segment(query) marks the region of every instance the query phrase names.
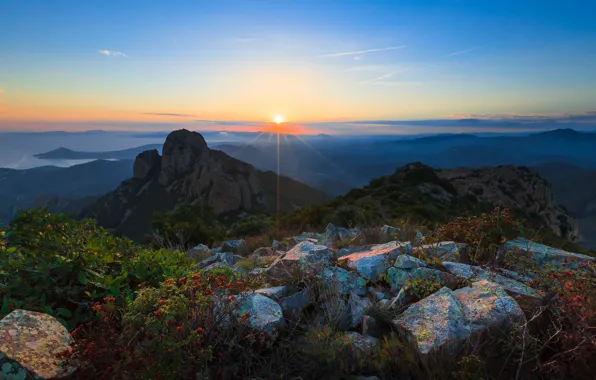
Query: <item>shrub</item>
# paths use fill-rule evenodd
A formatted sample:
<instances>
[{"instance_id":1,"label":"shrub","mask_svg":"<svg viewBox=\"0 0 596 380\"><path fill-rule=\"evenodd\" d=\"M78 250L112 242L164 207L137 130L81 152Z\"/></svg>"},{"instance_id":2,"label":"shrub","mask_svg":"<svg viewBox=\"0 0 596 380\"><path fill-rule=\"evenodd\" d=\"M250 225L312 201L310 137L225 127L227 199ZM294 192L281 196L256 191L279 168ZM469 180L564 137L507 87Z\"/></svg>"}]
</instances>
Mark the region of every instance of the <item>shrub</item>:
<instances>
[{"instance_id":1,"label":"shrub","mask_svg":"<svg viewBox=\"0 0 596 380\"><path fill-rule=\"evenodd\" d=\"M114 296L120 302L133 296L137 286L142 283L157 285L164 277L182 274L189 263L182 253L162 250L147 250L134 246L131 241L114 237L91 221L78 222L64 215L52 215L43 210L20 211L5 231L0 231L0 249L3 253L0 257L0 293L2 300L0 318L16 308L20 308L48 313L58 318L70 329L95 318L91 307L94 301Z\"/></svg>"},{"instance_id":2,"label":"shrub","mask_svg":"<svg viewBox=\"0 0 596 380\"><path fill-rule=\"evenodd\" d=\"M253 236L267 234L270 230L274 228L275 224L274 220L270 217L265 215L250 215L232 225L229 234L234 237L243 236Z\"/></svg>"}]
</instances>

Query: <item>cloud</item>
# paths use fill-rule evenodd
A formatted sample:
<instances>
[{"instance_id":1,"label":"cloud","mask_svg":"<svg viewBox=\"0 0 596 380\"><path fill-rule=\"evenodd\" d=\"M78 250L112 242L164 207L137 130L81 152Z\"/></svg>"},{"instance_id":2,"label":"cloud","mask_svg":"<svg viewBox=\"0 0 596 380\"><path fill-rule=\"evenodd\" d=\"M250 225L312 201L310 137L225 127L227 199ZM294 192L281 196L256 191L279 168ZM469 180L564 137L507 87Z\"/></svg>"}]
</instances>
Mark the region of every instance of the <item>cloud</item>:
<instances>
[{"instance_id":1,"label":"cloud","mask_svg":"<svg viewBox=\"0 0 596 380\"><path fill-rule=\"evenodd\" d=\"M363 82L361 83L370 84L390 84L394 85L398 83L402 84L406 83L411 84L415 82L396 82L384 81L384 80L392 77L396 74L406 71L408 69L402 68L397 70L396 70L377 77L373 79Z\"/></svg>"},{"instance_id":2,"label":"cloud","mask_svg":"<svg viewBox=\"0 0 596 380\"><path fill-rule=\"evenodd\" d=\"M121 52L108 50L107 49L105 50L98 50L97 52L104 55L109 56L119 56L128 57L127 55Z\"/></svg>"},{"instance_id":3,"label":"cloud","mask_svg":"<svg viewBox=\"0 0 596 380\"><path fill-rule=\"evenodd\" d=\"M401 46L396 46L384 48L380 48L364 50L347 52L336 53L330 54L322 55L319 57L337 57L341 56L358 55L376 52L394 50L405 48L408 46L403 45Z\"/></svg>"},{"instance_id":4,"label":"cloud","mask_svg":"<svg viewBox=\"0 0 596 380\"><path fill-rule=\"evenodd\" d=\"M474 48L469 48L464 50L456 51L446 55L447 56L453 56L462 55L473 51L479 49L476 47L472 47Z\"/></svg>"},{"instance_id":5,"label":"cloud","mask_svg":"<svg viewBox=\"0 0 596 380\"><path fill-rule=\"evenodd\" d=\"M362 66L357 66L349 68L342 70L344 72L352 72L371 71L385 71L389 68L387 66L379 65L360 65Z\"/></svg>"},{"instance_id":6,"label":"cloud","mask_svg":"<svg viewBox=\"0 0 596 380\"><path fill-rule=\"evenodd\" d=\"M162 116L179 117L196 117L196 115L189 114L173 113L140 113L144 115L158 116Z\"/></svg>"}]
</instances>

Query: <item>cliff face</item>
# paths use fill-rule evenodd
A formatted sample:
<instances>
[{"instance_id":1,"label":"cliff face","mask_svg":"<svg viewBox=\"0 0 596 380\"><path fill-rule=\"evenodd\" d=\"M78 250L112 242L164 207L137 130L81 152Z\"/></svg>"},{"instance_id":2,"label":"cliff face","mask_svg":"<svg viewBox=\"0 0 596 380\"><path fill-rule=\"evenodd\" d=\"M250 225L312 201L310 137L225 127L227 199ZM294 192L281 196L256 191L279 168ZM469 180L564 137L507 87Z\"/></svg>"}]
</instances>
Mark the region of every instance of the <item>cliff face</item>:
<instances>
[{"instance_id":1,"label":"cliff face","mask_svg":"<svg viewBox=\"0 0 596 380\"><path fill-rule=\"evenodd\" d=\"M209 149L203 137L198 133L185 130L171 132L164 143L162 156L155 150L142 152L135 160L133 178L122 183L116 190L105 195L84 211L84 216L93 218L100 224L108 228L116 230L134 238L140 238L139 234L148 232L152 215L156 211L168 210L183 202L199 200L208 203L217 214L247 212L259 207L264 207L264 194L260 184L258 172L250 165L232 158L221 152Z\"/></svg>"},{"instance_id":2,"label":"cliff face","mask_svg":"<svg viewBox=\"0 0 596 380\"><path fill-rule=\"evenodd\" d=\"M496 206L505 207L522 211L528 215L538 215L557 235L576 242L578 235L578 224L574 216L563 207L555 202L554 192L548 182L535 171L525 167L515 166L499 166L497 167L487 167L478 169L460 168L436 171L439 177L449 181L457 190L460 195L472 195L480 201L492 204Z\"/></svg>"}]
</instances>

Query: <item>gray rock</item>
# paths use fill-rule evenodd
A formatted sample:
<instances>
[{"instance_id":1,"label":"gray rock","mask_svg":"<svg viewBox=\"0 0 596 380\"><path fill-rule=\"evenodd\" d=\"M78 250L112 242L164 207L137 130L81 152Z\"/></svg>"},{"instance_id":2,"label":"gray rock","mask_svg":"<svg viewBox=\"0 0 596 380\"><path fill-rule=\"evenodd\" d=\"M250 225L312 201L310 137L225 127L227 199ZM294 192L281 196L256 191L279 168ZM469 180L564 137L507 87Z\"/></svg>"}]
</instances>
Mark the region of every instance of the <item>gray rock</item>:
<instances>
[{"instance_id":1,"label":"gray rock","mask_svg":"<svg viewBox=\"0 0 596 380\"><path fill-rule=\"evenodd\" d=\"M352 332L346 332L345 335L349 340L353 348L363 353L368 353L377 345L378 341L376 338L369 336L364 336L357 332L350 331Z\"/></svg>"},{"instance_id":2,"label":"gray rock","mask_svg":"<svg viewBox=\"0 0 596 380\"><path fill-rule=\"evenodd\" d=\"M414 269L427 266L427 264L421 260L415 257L405 254L397 257L393 265L395 268L404 269Z\"/></svg>"},{"instance_id":3,"label":"gray rock","mask_svg":"<svg viewBox=\"0 0 596 380\"><path fill-rule=\"evenodd\" d=\"M542 298L536 290L525 284L501 275L497 273L493 273L483 270L482 268L461 263L443 262L443 266L451 273L457 276L474 281L487 280L499 284L525 308L529 309L540 304L542 302Z\"/></svg>"},{"instance_id":4,"label":"gray rock","mask_svg":"<svg viewBox=\"0 0 596 380\"><path fill-rule=\"evenodd\" d=\"M350 254L350 250L347 248L343 248L339 250L338 250L335 256L337 258L343 257L348 255Z\"/></svg>"},{"instance_id":5,"label":"gray rock","mask_svg":"<svg viewBox=\"0 0 596 380\"><path fill-rule=\"evenodd\" d=\"M366 295L366 288L367 280L363 278L356 273L347 271L338 267L328 267L322 270L320 275L324 282L328 284L334 281L339 285L340 293L346 295L353 292L358 295L362 296Z\"/></svg>"},{"instance_id":6,"label":"gray rock","mask_svg":"<svg viewBox=\"0 0 596 380\"><path fill-rule=\"evenodd\" d=\"M459 344L470 336L470 328L466 323L464 307L459 299L447 288L443 288L439 291L411 306L394 320L398 329L402 330L410 341L415 344L421 354L425 355L440 350L451 351L457 348Z\"/></svg>"},{"instance_id":7,"label":"gray rock","mask_svg":"<svg viewBox=\"0 0 596 380\"><path fill-rule=\"evenodd\" d=\"M520 238L506 242L499 247L497 262L501 262L509 251L516 254L525 254L532 258L540 268L544 268L549 265L554 267L571 269L575 269L582 265L590 263L594 263L595 259L589 256L581 254L569 252L530 241L530 240Z\"/></svg>"},{"instance_id":8,"label":"gray rock","mask_svg":"<svg viewBox=\"0 0 596 380\"><path fill-rule=\"evenodd\" d=\"M283 298L280 303L283 314L287 316L298 316L305 308L309 307L312 303L312 298L308 289L304 289L299 292L287 297Z\"/></svg>"},{"instance_id":9,"label":"gray rock","mask_svg":"<svg viewBox=\"0 0 596 380\"><path fill-rule=\"evenodd\" d=\"M309 241L304 241L293 248L284 255L274 261L267 269L266 274L271 281L279 283L287 283L298 279L306 273L315 274L320 273L324 268L330 264L331 258L331 253L326 246L317 245Z\"/></svg>"},{"instance_id":10,"label":"gray rock","mask_svg":"<svg viewBox=\"0 0 596 380\"><path fill-rule=\"evenodd\" d=\"M203 244L199 244L188 251L186 252L186 256L191 259L195 260L200 257L203 257L210 254L210 251L209 247Z\"/></svg>"},{"instance_id":11,"label":"gray rock","mask_svg":"<svg viewBox=\"0 0 596 380\"><path fill-rule=\"evenodd\" d=\"M254 293L252 294L242 294L239 298L239 303L234 312L237 317L241 319L245 313L249 313L248 322L248 326L249 326L256 330L264 332L273 337L276 337L279 328L283 326L284 323L282 310L278 303L263 295Z\"/></svg>"},{"instance_id":12,"label":"gray rock","mask_svg":"<svg viewBox=\"0 0 596 380\"><path fill-rule=\"evenodd\" d=\"M435 257L443 260L455 262L459 262L462 250L467 249L467 245L462 243L458 243L451 241L444 241L439 243L423 245L415 249L423 250L429 257Z\"/></svg>"},{"instance_id":13,"label":"gray rock","mask_svg":"<svg viewBox=\"0 0 596 380\"><path fill-rule=\"evenodd\" d=\"M229 240L224 242L222 246L222 251L225 252L231 252L234 254L241 254L246 253L248 248L247 249L246 243L244 240L240 239L241 240Z\"/></svg>"},{"instance_id":14,"label":"gray rock","mask_svg":"<svg viewBox=\"0 0 596 380\"><path fill-rule=\"evenodd\" d=\"M338 261L359 272L361 276L371 281L375 281L379 280L379 276L385 273L391 266L391 261L396 259L400 254L412 252L410 243L402 243L392 242L385 244L372 246L369 250L359 253L355 253L339 258Z\"/></svg>"},{"instance_id":15,"label":"gray rock","mask_svg":"<svg viewBox=\"0 0 596 380\"><path fill-rule=\"evenodd\" d=\"M476 333L487 329L508 327L515 323L525 323L525 315L515 300L499 285L485 280L481 280L472 284L472 286L455 290L453 294L461 301L464 307L465 316L469 324L472 333Z\"/></svg>"},{"instance_id":16,"label":"gray rock","mask_svg":"<svg viewBox=\"0 0 596 380\"><path fill-rule=\"evenodd\" d=\"M391 288L396 290L402 288L409 277L411 273L409 270L396 268L391 266L387 271L387 279L389 283Z\"/></svg>"},{"instance_id":17,"label":"gray rock","mask_svg":"<svg viewBox=\"0 0 596 380\"><path fill-rule=\"evenodd\" d=\"M350 321L349 328L355 328L362 323L363 319L367 312L373 305L371 301L367 298L362 298L357 295L352 293L348 300L348 305L350 313Z\"/></svg>"},{"instance_id":18,"label":"gray rock","mask_svg":"<svg viewBox=\"0 0 596 380\"><path fill-rule=\"evenodd\" d=\"M276 287L262 288L255 291L255 293L264 295L274 300L278 300L288 295L291 290L289 286L278 286Z\"/></svg>"}]
</instances>

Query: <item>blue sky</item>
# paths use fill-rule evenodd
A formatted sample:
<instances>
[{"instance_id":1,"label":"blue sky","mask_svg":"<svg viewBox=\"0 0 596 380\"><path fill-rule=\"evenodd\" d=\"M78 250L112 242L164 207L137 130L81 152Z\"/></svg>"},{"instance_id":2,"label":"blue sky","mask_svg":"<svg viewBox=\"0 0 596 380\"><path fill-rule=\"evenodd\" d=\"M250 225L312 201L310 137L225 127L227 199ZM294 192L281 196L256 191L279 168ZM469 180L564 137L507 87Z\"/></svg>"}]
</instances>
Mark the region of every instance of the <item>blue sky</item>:
<instances>
[{"instance_id":1,"label":"blue sky","mask_svg":"<svg viewBox=\"0 0 596 380\"><path fill-rule=\"evenodd\" d=\"M249 129L280 115L297 126L327 126L324 132L341 133L346 121L371 120L429 120L452 129L452 118L494 119L489 128L499 128L498 120L527 115L564 119L566 114L585 115L596 108L596 4L588 1L485 1L481 0L399 1L196 0L192 1L4 1L0 1L0 130L81 129L153 129L178 124L198 129L225 125L238 129ZM388 123L384 132L400 133L402 124ZM487 129L487 123L478 123L478 129ZM196 120L220 121L211 124Z\"/></svg>"}]
</instances>

